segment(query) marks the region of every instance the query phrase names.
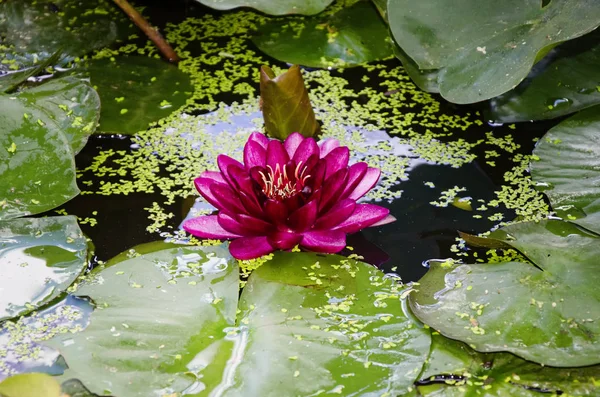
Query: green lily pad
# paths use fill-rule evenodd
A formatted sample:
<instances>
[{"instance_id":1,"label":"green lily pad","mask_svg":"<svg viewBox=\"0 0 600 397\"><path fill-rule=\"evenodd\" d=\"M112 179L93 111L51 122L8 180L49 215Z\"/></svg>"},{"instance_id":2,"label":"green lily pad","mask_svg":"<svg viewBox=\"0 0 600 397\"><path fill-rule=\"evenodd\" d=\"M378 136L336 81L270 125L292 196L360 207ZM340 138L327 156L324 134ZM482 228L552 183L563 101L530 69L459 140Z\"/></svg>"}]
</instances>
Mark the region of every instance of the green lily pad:
<instances>
[{"instance_id":1,"label":"green lily pad","mask_svg":"<svg viewBox=\"0 0 600 397\"><path fill-rule=\"evenodd\" d=\"M67 289L87 265L87 243L74 216L56 217L19 219L0 222L0 321L28 313L51 301Z\"/></svg>"},{"instance_id":2,"label":"green lily pad","mask_svg":"<svg viewBox=\"0 0 600 397\"><path fill-rule=\"evenodd\" d=\"M62 397L61 387L53 377L45 374L32 373L30 374L20 374L6 379L0 383L0 395L3 397Z\"/></svg>"},{"instance_id":3,"label":"green lily pad","mask_svg":"<svg viewBox=\"0 0 600 397\"><path fill-rule=\"evenodd\" d=\"M476 352L463 343L434 335L430 355L421 375L421 384L418 388L421 396L428 397L441 396L446 397L479 396L483 397L512 396L535 397L554 396L562 394L572 396L594 395L598 387L598 379L600 375L600 366L580 368L561 368L545 367L526 361L508 353L484 354Z\"/></svg>"},{"instance_id":4,"label":"green lily pad","mask_svg":"<svg viewBox=\"0 0 600 397\"><path fill-rule=\"evenodd\" d=\"M528 360L551 366L564 367L600 364L600 300L598 262L600 254L600 238L585 233L570 223L559 221L544 221L537 223L522 223L503 227L504 236L499 239L517 249L534 263L510 262L491 264L467 264L463 265L433 264L409 300L412 309L419 319L450 338L461 340L480 352L508 351Z\"/></svg>"},{"instance_id":5,"label":"green lily pad","mask_svg":"<svg viewBox=\"0 0 600 397\"><path fill-rule=\"evenodd\" d=\"M75 177L75 163L69 141L58 124L47 116L46 112L19 95L13 96L0 95L0 168L0 220L44 212L60 205L74 197L79 193Z\"/></svg>"},{"instance_id":6,"label":"green lily pad","mask_svg":"<svg viewBox=\"0 0 600 397\"><path fill-rule=\"evenodd\" d=\"M388 19L393 36L407 54L423 70L439 69L438 81L441 94L447 100L457 103L473 103L489 99L513 89L525 78L536 61L556 44L582 36L600 25L600 8L595 0L575 0L551 1L543 7L541 1L508 0L503 2L470 0L457 3L450 8L444 0L388 0Z\"/></svg>"},{"instance_id":7,"label":"green lily pad","mask_svg":"<svg viewBox=\"0 0 600 397\"><path fill-rule=\"evenodd\" d=\"M277 77L268 66L262 66L260 72L260 86L261 104L266 134L281 141L294 132L298 132L307 137L314 136L320 132L320 126L315 116L299 65L295 65Z\"/></svg>"},{"instance_id":8,"label":"green lily pad","mask_svg":"<svg viewBox=\"0 0 600 397\"><path fill-rule=\"evenodd\" d=\"M419 373L430 347L430 336L428 331L418 326L404 313L400 296L405 288L372 266L338 256L303 253L277 253L274 258L253 273L241 296L238 341L244 345L244 355L236 370L226 396L303 396L324 394L390 396L404 395L411 387Z\"/></svg>"},{"instance_id":9,"label":"green lily pad","mask_svg":"<svg viewBox=\"0 0 600 397\"><path fill-rule=\"evenodd\" d=\"M600 234L600 105L580 112L551 129L540 141L534 151L534 160L530 165L532 177L539 189L543 190L548 197L554 209L561 211L565 218L595 232Z\"/></svg>"},{"instance_id":10,"label":"green lily pad","mask_svg":"<svg viewBox=\"0 0 600 397\"><path fill-rule=\"evenodd\" d=\"M404 288L369 265L341 257L299 253L280 253L253 273L241 296L239 315L235 324L239 292L237 265L224 246L212 247L179 246L163 243L152 243L135 249L135 253L116 257L102 270L95 272L96 281L80 288L77 294L90 296L97 306L88 328L77 334L56 338L50 345L59 349L70 369L65 374L65 378L76 377L92 392L132 397L176 393L201 396L217 394L225 396L256 395L306 395L328 391L348 395L354 393L382 395L386 392L396 395L409 389L419 373L430 347L430 334L405 315L400 297Z\"/></svg>"},{"instance_id":11,"label":"green lily pad","mask_svg":"<svg viewBox=\"0 0 600 397\"><path fill-rule=\"evenodd\" d=\"M278 0L197 0L201 3L212 8L220 10L227 10L242 7L250 7L271 15L279 15L298 14L311 15L319 13L325 9L334 0L288 0L284 1Z\"/></svg>"},{"instance_id":12,"label":"green lily pad","mask_svg":"<svg viewBox=\"0 0 600 397\"><path fill-rule=\"evenodd\" d=\"M334 14L323 17L301 18L294 20L273 20L259 27L258 34L252 39L259 49L274 58L289 63L312 67L328 68L333 67L346 67L390 57L392 53L391 45L386 26L374 7L370 2L360 1L349 7L345 8Z\"/></svg>"},{"instance_id":13,"label":"green lily pad","mask_svg":"<svg viewBox=\"0 0 600 397\"><path fill-rule=\"evenodd\" d=\"M108 59L92 60L87 68L92 84L97 90L102 103L100 121L98 132L133 134L148 128L149 124L167 116L184 105L193 91L189 76L181 71L175 66L159 59L138 56L118 57L113 60Z\"/></svg>"},{"instance_id":14,"label":"green lily pad","mask_svg":"<svg viewBox=\"0 0 600 397\"><path fill-rule=\"evenodd\" d=\"M59 50L64 54L72 58L83 55L93 50L107 46L119 38L125 38L129 35L136 32L135 28L124 13L109 0L87 0L83 2L76 0L9 0L0 5L0 37L4 37L4 42L11 45L16 54L37 53L40 58L54 53Z\"/></svg>"},{"instance_id":15,"label":"green lily pad","mask_svg":"<svg viewBox=\"0 0 600 397\"><path fill-rule=\"evenodd\" d=\"M5 92L14 90L17 86L25 81L31 76L35 76L41 73L48 67L56 64L59 60L61 56L61 52L59 51L40 61L36 59L35 62L29 58L25 64L16 60L11 64L0 63L0 92ZM5 51L0 51L1 56L6 60L8 57Z\"/></svg>"},{"instance_id":16,"label":"green lily pad","mask_svg":"<svg viewBox=\"0 0 600 397\"><path fill-rule=\"evenodd\" d=\"M513 90L491 100L488 118L496 122L515 122L555 118L581 110L600 103L600 68L596 67L600 64L600 32L598 29L578 40L568 42L552 50L547 58L535 65L528 77L518 86Z\"/></svg>"},{"instance_id":17,"label":"green lily pad","mask_svg":"<svg viewBox=\"0 0 600 397\"><path fill-rule=\"evenodd\" d=\"M74 379L70 379L70 380L63 382L61 386L62 392L67 395L64 397L100 397L100 396L91 392L78 380Z\"/></svg>"},{"instance_id":18,"label":"green lily pad","mask_svg":"<svg viewBox=\"0 0 600 397\"><path fill-rule=\"evenodd\" d=\"M421 70L416 63L394 42L393 53L401 62L406 72L415 84L424 91L435 93L439 93L440 91L438 81L438 70Z\"/></svg>"},{"instance_id":19,"label":"green lily pad","mask_svg":"<svg viewBox=\"0 0 600 397\"><path fill-rule=\"evenodd\" d=\"M162 391L160 395L196 389L200 391L204 382L217 385L221 380L225 362L221 363L217 358L230 353L232 342L223 339L225 328L234 324L239 287L237 266L225 247L207 247L177 246L159 242L142 246L137 254L109 261L104 269L94 273L99 281L83 286L77 291L78 295L91 297L98 308L92 314L90 325L81 333L56 338L50 345L60 351L70 369L64 374L66 379L77 378L92 392L102 395L111 394L116 396L145 397Z\"/></svg>"}]
</instances>

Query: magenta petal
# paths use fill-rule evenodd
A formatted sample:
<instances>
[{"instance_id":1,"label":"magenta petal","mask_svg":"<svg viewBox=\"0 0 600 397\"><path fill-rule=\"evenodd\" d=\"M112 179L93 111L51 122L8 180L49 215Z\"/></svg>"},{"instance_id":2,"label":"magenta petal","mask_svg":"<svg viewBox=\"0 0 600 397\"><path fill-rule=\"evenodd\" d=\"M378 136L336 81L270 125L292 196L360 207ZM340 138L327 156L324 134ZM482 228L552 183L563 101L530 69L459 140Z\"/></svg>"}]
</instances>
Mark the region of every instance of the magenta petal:
<instances>
[{"instance_id":1,"label":"magenta petal","mask_svg":"<svg viewBox=\"0 0 600 397\"><path fill-rule=\"evenodd\" d=\"M248 229L254 232L262 234L268 234L274 229L274 225L263 220L249 215L243 214L238 214L237 217L238 221Z\"/></svg>"},{"instance_id":2,"label":"magenta petal","mask_svg":"<svg viewBox=\"0 0 600 397\"><path fill-rule=\"evenodd\" d=\"M264 205L264 210L269 220L275 224L284 224L288 216L288 210L286 206L282 202L271 199L267 199Z\"/></svg>"},{"instance_id":3,"label":"magenta petal","mask_svg":"<svg viewBox=\"0 0 600 397\"><path fill-rule=\"evenodd\" d=\"M389 213L389 209L371 204L358 204L350 217L334 228L336 230L351 234L357 232L378 222L387 217Z\"/></svg>"},{"instance_id":4,"label":"magenta petal","mask_svg":"<svg viewBox=\"0 0 600 397\"><path fill-rule=\"evenodd\" d=\"M318 211L318 204L317 200L313 200L301 207L290 215L288 219L288 225L294 230L298 232L302 232L309 229L314 223L316 219Z\"/></svg>"},{"instance_id":5,"label":"magenta petal","mask_svg":"<svg viewBox=\"0 0 600 397\"><path fill-rule=\"evenodd\" d=\"M317 144L313 138L305 138L302 142L298 147L294 154L293 159L296 164L302 163L305 164L310 157L314 155L318 157L319 155L319 148Z\"/></svg>"},{"instance_id":6,"label":"magenta petal","mask_svg":"<svg viewBox=\"0 0 600 397\"><path fill-rule=\"evenodd\" d=\"M223 183L227 183L221 172L217 171L205 171L198 177L201 178L210 179L216 182Z\"/></svg>"},{"instance_id":7,"label":"magenta petal","mask_svg":"<svg viewBox=\"0 0 600 397\"><path fill-rule=\"evenodd\" d=\"M229 250L233 257L240 260L254 259L273 252L275 249L268 241L267 236L260 236L256 237L242 237L234 240L230 243Z\"/></svg>"},{"instance_id":8,"label":"magenta petal","mask_svg":"<svg viewBox=\"0 0 600 397\"><path fill-rule=\"evenodd\" d=\"M344 190L342 194L341 193L341 198L345 198L353 191L363 178L366 173L368 168L368 164L364 162L360 162L352 165L348 168L348 177L346 185Z\"/></svg>"},{"instance_id":9,"label":"magenta petal","mask_svg":"<svg viewBox=\"0 0 600 397\"><path fill-rule=\"evenodd\" d=\"M369 226L370 227L380 226L388 224L396 221L397 220L394 216L390 215L387 215L386 217L381 220L374 223Z\"/></svg>"},{"instance_id":10,"label":"magenta petal","mask_svg":"<svg viewBox=\"0 0 600 397\"><path fill-rule=\"evenodd\" d=\"M346 236L344 232L327 230L328 231L312 231L303 233L303 238L301 242L301 246L315 252L326 253L337 253L346 247Z\"/></svg>"},{"instance_id":11,"label":"magenta petal","mask_svg":"<svg viewBox=\"0 0 600 397\"><path fill-rule=\"evenodd\" d=\"M266 154L266 160L267 166L270 166L274 171L278 164L280 168L287 164L290 159L283 145L280 141L276 140L271 140L268 144Z\"/></svg>"},{"instance_id":12,"label":"magenta petal","mask_svg":"<svg viewBox=\"0 0 600 397\"><path fill-rule=\"evenodd\" d=\"M183 227L185 230L193 235L201 238L220 239L227 239L240 237L239 235L229 232L221 227L218 222L217 215L209 215L190 219L184 222Z\"/></svg>"},{"instance_id":13,"label":"magenta petal","mask_svg":"<svg viewBox=\"0 0 600 397\"><path fill-rule=\"evenodd\" d=\"M217 183L212 183L210 186L210 191L217 202L211 204L220 209L224 209L227 212L232 214L245 213L246 211L241 204L239 197L235 191L228 185Z\"/></svg>"},{"instance_id":14,"label":"magenta petal","mask_svg":"<svg viewBox=\"0 0 600 397\"><path fill-rule=\"evenodd\" d=\"M330 152L324 159L326 163L326 179L341 169L347 168L349 159L349 149L346 147L337 147Z\"/></svg>"},{"instance_id":15,"label":"magenta petal","mask_svg":"<svg viewBox=\"0 0 600 397\"><path fill-rule=\"evenodd\" d=\"M254 193L254 184L247 171L246 170L233 165L228 167L228 175L233 184L232 187L238 191L246 192L246 194L253 195Z\"/></svg>"},{"instance_id":16,"label":"magenta petal","mask_svg":"<svg viewBox=\"0 0 600 397\"><path fill-rule=\"evenodd\" d=\"M292 232L282 231L278 231L273 233L268 236L268 240L270 244L278 249L283 250L288 250L294 247L299 244L302 239L302 235Z\"/></svg>"},{"instance_id":17,"label":"magenta petal","mask_svg":"<svg viewBox=\"0 0 600 397\"><path fill-rule=\"evenodd\" d=\"M266 150L258 143L254 141L248 141L244 148L244 163L246 168L249 169L256 166L265 167L266 163Z\"/></svg>"},{"instance_id":18,"label":"magenta petal","mask_svg":"<svg viewBox=\"0 0 600 397\"><path fill-rule=\"evenodd\" d=\"M262 148L266 150L269 140L266 136L265 134L258 132L254 132L249 136L248 141L257 142Z\"/></svg>"},{"instance_id":19,"label":"magenta petal","mask_svg":"<svg viewBox=\"0 0 600 397\"><path fill-rule=\"evenodd\" d=\"M245 215L237 215L237 219L236 219L229 215L224 213L218 213L218 222L224 229L232 233L245 236L267 235L272 229L273 226L259 219Z\"/></svg>"},{"instance_id":20,"label":"magenta petal","mask_svg":"<svg viewBox=\"0 0 600 397\"><path fill-rule=\"evenodd\" d=\"M332 150L340 146L339 141L336 139L331 138L320 142L319 147L320 145L320 157L323 158L329 154Z\"/></svg>"},{"instance_id":21,"label":"magenta petal","mask_svg":"<svg viewBox=\"0 0 600 397\"><path fill-rule=\"evenodd\" d=\"M229 176L228 167L234 165L235 165L241 168L245 167L238 161L228 156L221 154L217 157L217 164L222 174L225 178L230 185L231 183L231 179L230 181Z\"/></svg>"},{"instance_id":22,"label":"magenta petal","mask_svg":"<svg viewBox=\"0 0 600 397\"><path fill-rule=\"evenodd\" d=\"M285 149L291 159L294 155L296 151L299 146L303 141L305 139L300 133L296 132L294 132L285 139L284 144Z\"/></svg>"},{"instance_id":23,"label":"magenta petal","mask_svg":"<svg viewBox=\"0 0 600 397\"><path fill-rule=\"evenodd\" d=\"M214 194L211 189L212 185L219 185L227 187L229 186L225 183L220 183L216 182L212 179L202 177L198 177L194 181L196 188L201 195L208 203L212 205L216 208L222 211L230 213L235 213L236 207L230 208L224 203L219 200Z\"/></svg>"},{"instance_id":24,"label":"magenta petal","mask_svg":"<svg viewBox=\"0 0 600 397\"><path fill-rule=\"evenodd\" d=\"M367 170L363 178L356 187L348 196L349 199L357 200L366 194L370 190L374 187L379 179L380 175L380 170L376 168L371 168L370 166Z\"/></svg>"},{"instance_id":25,"label":"magenta petal","mask_svg":"<svg viewBox=\"0 0 600 397\"><path fill-rule=\"evenodd\" d=\"M323 214L328 211L339 198L341 193L346 185L347 175L347 169L342 169L337 172L330 178L326 179L321 190L322 192L319 205L319 213Z\"/></svg>"},{"instance_id":26,"label":"magenta petal","mask_svg":"<svg viewBox=\"0 0 600 397\"><path fill-rule=\"evenodd\" d=\"M344 221L351 216L354 211L356 204L354 200L346 199L338 202L324 215L319 217L315 223L314 229L319 230L326 229L330 229Z\"/></svg>"},{"instance_id":27,"label":"magenta petal","mask_svg":"<svg viewBox=\"0 0 600 397\"><path fill-rule=\"evenodd\" d=\"M255 195L249 195L244 192L239 192L239 196L242 204L249 214L256 217L260 218L264 218L264 212L257 199Z\"/></svg>"}]
</instances>

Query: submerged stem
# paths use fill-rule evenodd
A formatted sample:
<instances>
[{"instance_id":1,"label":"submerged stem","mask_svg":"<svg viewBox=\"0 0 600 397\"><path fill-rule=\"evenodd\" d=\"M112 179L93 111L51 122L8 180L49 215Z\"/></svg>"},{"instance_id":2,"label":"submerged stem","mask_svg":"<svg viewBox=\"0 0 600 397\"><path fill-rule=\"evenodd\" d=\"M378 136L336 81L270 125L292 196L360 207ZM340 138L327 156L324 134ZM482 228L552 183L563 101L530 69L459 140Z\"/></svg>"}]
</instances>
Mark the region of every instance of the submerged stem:
<instances>
[{"instance_id":1,"label":"submerged stem","mask_svg":"<svg viewBox=\"0 0 600 397\"><path fill-rule=\"evenodd\" d=\"M157 47L160 51L170 62L175 63L179 61L179 58L173 49L169 44L155 28L151 26L148 22L127 0L113 0L130 18L148 37Z\"/></svg>"}]
</instances>

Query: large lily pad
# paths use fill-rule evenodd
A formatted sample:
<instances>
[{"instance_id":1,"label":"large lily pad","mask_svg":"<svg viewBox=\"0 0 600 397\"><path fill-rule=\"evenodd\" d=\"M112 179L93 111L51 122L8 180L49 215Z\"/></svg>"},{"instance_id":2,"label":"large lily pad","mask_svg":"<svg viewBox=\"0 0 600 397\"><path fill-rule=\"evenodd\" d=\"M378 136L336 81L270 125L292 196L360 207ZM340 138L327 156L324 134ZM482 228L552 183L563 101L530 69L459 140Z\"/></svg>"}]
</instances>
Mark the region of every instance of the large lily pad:
<instances>
[{"instance_id":1,"label":"large lily pad","mask_svg":"<svg viewBox=\"0 0 600 397\"><path fill-rule=\"evenodd\" d=\"M527 78L513 90L491 100L488 118L496 122L514 122L554 118L575 112L594 105L600 103L600 44L600 30L596 30L578 40L570 41L552 50L544 60L535 65Z\"/></svg>"},{"instance_id":2,"label":"large lily pad","mask_svg":"<svg viewBox=\"0 0 600 397\"><path fill-rule=\"evenodd\" d=\"M547 133L538 144L534 151L535 159L530 165L533 179L537 185L548 197L554 209L562 208L568 219L584 227L594 231L600 234L600 105L585 110L574 116L562 122Z\"/></svg>"},{"instance_id":3,"label":"large lily pad","mask_svg":"<svg viewBox=\"0 0 600 397\"><path fill-rule=\"evenodd\" d=\"M240 7L250 7L271 15L277 15L298 14L311 15L316 14L324 10L334 0L288 0L284 1L278 0L197 0L201 3L210 7L221 10L227 10Z\"/></svg>"},{"instance_id":4,"label":"large lily pad","mask_svg":"<svg viewBox=\"0 0 600 397\"><path fill-rule=\"evenodd\" d=\"M35 76L43 72L46 68L55 64L59 61L61 54L58 50L56 53L42 60L32 59L32 56L25 57L26 61L14 59L5 63L0 62L0 92L5 92L14 90L18 85L27 80L30 76ZM0 56L4 58L6 62L10 56L7 52L7 50L0 49Z\"/></svg>"},{"instance_id":5,"label":"large lily pad","mask_svg":"<svg viewBox=\"0 0 600 397\"><path fill-rule=\"evenodd\" d=\"M448 337L466 342L475 349L482 352L508 351L529 360L547 365L563 367L600 364L600 302L598 262L600 255L600 238L585 233L570 223L559 221L543 221L539 223L526 223L510 225L502 229L505 235L499 239L520 251L534 263L510 262L491 264L457 265L433 264L409 300L414 313L424 322Z\"/></svg>"},{"instance_id":6,"label":"large lily pad","mask_svg":"<svg viewBox=\"0 0 600 397\"><path fill-rule=\"evenodd\" d=\"M193 91L189 76L181 71L177 67L159 59L139 56L129 56L112 59L103 59L91 61L87 68L92 84L98 91L102 103L100 121L98 132L132 134L148 129L149 124L167 116L184 105Z\"/></svg>"},{"instance_id":7,"label":"large lily pad","mask_svg":"<svg viewBox=\"0 0 600 397\"><path fill-rule=\"evenodd\" d=\"M81 333L56 339L50 344L60 350L69 367L65 377L78 377L92 392L128 396L179 393L198 396L283 395L306 395L325 392L366 395L399 394L409 389L418 375L429 350L430 334L404 315L400 298L403 288L371 266L341 257L296 253L279 253L252 275L242 294L237 324L235 319L239 293L237 267L225 247L192 247L156 243L137 248L134 255L120 256L111 261L104 270L95 273L96 281L79 289L78 294L91 296L97 306L89 327Z\"/></svg>"},{"instance_id":8,"label":"large lily pad","mask_svg":"<svg viewBox=\"0 0 600 397\"><path fill-rule=\"evenodd\" d=\"M28 313L57 297L70 285L86 266L87 260L87 242L79 228L75 217L71 216L58 217L18 219L0 222L0 321Z\"/></svg>"},{"instance_id":9,"label":"large lily pad","mask_svg":"<svg viewBox=\"0 0 600 397\"><path fill-rule=\"evenodd\" d=\"M476 352L463 343L435 335L432 340L432 349L422 374L419 388L420 395L430 397L436 396L453 397L472 396L491 397L506 396L541 397L551 395L563 395L576 396L593 395L597 388L597 380L600 375L600 366L580 368L555 368L542 366L526 361L508 353L484 354Z\"/></svg>"},{"instance_id":10,"label":"large lily pad","mask_svg":"<svg viewBox=\"0 0 600 397\"><path fill-rule=\"evenodd\" d=\"M175 391L194 390L200 391L204 382L215 384L220 382L225 363L215 359L229 352L233 343L223 339L224 329L234 323L239 286L237 266L225 247L206 247L176 246L163 243L155 243L141 247L136 257L121 256L108 263L105 269L95 273L98 281L79 288L78 294L92 297L97 307L92 316L90 325L82 333L56 338L51 345L60 350L69 368L65 377L79 378L93 393L133 397L146 397L154 394L167 395Z\"/></svg>"},{"instance_id":11,"label":"large lily pad","mask_svg":"<svg viewBox=\"0 0 600 397\"><path fill-rule=\"evenodd\" d=\"M16 375L1 382L0 383L0 396L7 397L59 397L63 396L60 386L54 378L45 374L34 373L30 374L24 374Z\"/></svg>"},{"instance_id":12,"label":"large lily pad","mask_svg":"<svg viewBox=\"0 0 600 397\"><path fill-rule=\"evenodd\" d=\"M293 64L297 64L310 67L348 67L385 58L392 55L391 45L388 35L388 29L374 7L370 2L361 1L349 7L344 8L335 14L319 17L300 19L296 21L284 20L273 20L260 27L257 35L253 37L253 42L265 53L277 59Z\"/></svg>"},{"instance_id":13,"label":"large lily pad","mask_svg":"<svg viewBox=\"0 0 600 397\"><path fill-rule=\"evenodd\" d=\"M34 53L41 57L54 53L59 50L66 55L72 57L83 55L92 50L107 46L119 38L123 38L135 31L132 23L110 0L87 0L83 2L76 0L8 0L0 5L0 36L17 54Z\"/></svg>"},{"instance_id":14,"label":"large lily pad","mask_svg":"<svg viewBox=\"0 0 600 397\"><path fill-rule=\"evenodd\" d=\"M388 19L393 36L405 52L422 70L440 69L438 79L441 95L449 101L457 103L472 103L492 98L513 89L526 77L537 59L558 43L579 37L591 31L600 24L600 8L595 0L554 0L543 6L540 0L477 1L473 0L456 2L450 8L445 0L388 0Z\"/></svg>"},{"instance_id":15,"label":"large lily pad","mask_svg":"<svg viewBox=\"0 0 600 397\"><path fill-rule=\"evenodd\" d=\"M341 257L302 253L277 253L275 258L254 272L241 297L238 340L244 353L236 367L226 396L304 396L326 394L355 395L359 396L404 395L412 385L423 364L430 346L430 333L417 325L403 312L400 296L404 288L370 265Z\"/></svg>"}]
</instances>

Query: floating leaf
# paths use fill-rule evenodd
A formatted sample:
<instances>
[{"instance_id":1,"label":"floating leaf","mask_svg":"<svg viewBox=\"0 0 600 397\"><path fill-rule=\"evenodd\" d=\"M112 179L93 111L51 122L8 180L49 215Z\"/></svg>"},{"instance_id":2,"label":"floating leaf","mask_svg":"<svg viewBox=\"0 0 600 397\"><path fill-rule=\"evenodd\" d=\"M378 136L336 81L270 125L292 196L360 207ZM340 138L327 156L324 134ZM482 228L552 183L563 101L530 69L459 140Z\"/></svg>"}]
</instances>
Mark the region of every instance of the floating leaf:
<instances>
[{"instance_id":1,"label":"floating leaf","mask_svg":"<svg viewBox=\"0 0 600 397\"><path fill-rule=\"evenodd\" d=\"M100 396L91 392L78 380L74 379L70 379L70 380L63 382L61 386L62 392L67 395L62 397L100 397Z\"/></svg>"},{"instance_id":2,"label":"floating leaf","mask_svg":"<svg viewBox=\"0 0 600 397\"><path fill-rule=\"evenodd\" d=\"M67 138L58 124L48 117L46 113L20 96L0 96L0 168L0 220L44 212L60 205L79 194L75 178L75 164L72 150Z\"/></svg>"},{"instance_id":3,"label":"floating leaf","mask_svg":"<svg viewBox=\"0 0 600 397\"><path fill-rule=\"evenodd\" d=\"M430 384L418 387L420 394L425 397L459 397L471 395L485 397L509 396L536 397L563 395L576 396L593 395L597 388L597 380L600 375L600 366L580 368L559 368L545 367L521 359L509 353L483 354L476 352L463 343L435 335L432 339L432 350L421 375L421 384Z\"/></svg>"},{"instance_id":4,"label":"floating leaf","mask_svg":"<svg viewBox=\"0 0 600 397\"><path fill-rule=\"evenodd\" d=\"M61 388L55 379L49 375L33 373L31 374L24 374L16 375L1 382L0 383L0 395L3 397L62 397Z\"/></svg>"},{"instance_id":5,"label":"floating leaf","mask_svg":"<svg viewBox=\"0 0 600 397\"><path fill-rule=\"evenodd\" d=\"M600 30L595 31L575 41L570 41L552 50L544 60L535 65L527 78L513 90L491 100L488 118L496 122L514 122L556 118L600 103L600 44Z\"/></svg>"},{"instance_id":6,"label":"floating leaf","mask_svg":"<svg viewBox=\"0 0 600 397\"><path fill-rule=\"evenodd\" d=\"M134 134L148 128L149 124L167 116L185 104L193 90L189 76L181 71L175 66L158 59L139 56L119 57L114 60L104 59L91 61L87 69L90 76L92 85L97 89L102 103L100 121L98 132L107 132L129 134Z\"/></svg>"},{"instance_id":7,"label":"floating leaf","mask_svg":"<svg viewBox=\"0 0 600 397\"><path fill-rule=\"evenodd\" d=\"M296 20L273 20L260 27L257 35L252 39L259 49L270 56L288 63L320 68L352 66L392 56L391 47L386 26L372 4L364 1L360 1L349 7L345 8L334 14L323 17L303 18Z\"/></svg>"},{"instance_id":8,"label":"floating leaf","mask_svg":"<svg viewBox=\"0 0 600 397\"><path fill-rule=\"evenodd\" d=\"M0 5L0 36L4 37L5 44L10 44L13 51L18 54L35 53L41 58L54 53L59 50L69 57L75 57L83 55L93 50L107 46L119 38L125 38L136 31L132 24L124 14L108 0L88 0L84 2L76 0L55 0L51 1L43 0L9 0Z\"/></svg>"},{"instance_id":9,"label":"floating leaf","mask_svg":"<svg viewBox=\"0 0 600 397\"><path fill-rule=\"evenodd\" d=\"M554 209L561 209L567 219L600 234L600 105L585 110L555 126L540 141L534 151L534 160L530 164L532 177L536 184L548 197Z\"/></svg>"},{"instance_id":10,"label":"floating leaf","mask_svg":"<svg viewBox=\"0 0 600 397\"><path fill-rule=\"evenodd\" d=\"M34 310L60 295L70 285L86 266L87 260L87 242L80 230L75 217L71 216L35 218L18 219L0 222L0 292L0 321L25 314Z\"/></svg>"},{"instance_id":11,"label":"floating leaf","mask_svg":"<svg viewBox=\"0 0 600 397\"><path fill-rule=\"evenodd\" d=\"M546 365L565 367L600 364L600 322L600 292L597 287L600 282L597 259L600 255L600 238L586 234L567 222L555 221L543 221L539 223L524 223L507 226L502 229L506 234L502 241L517 249L534 263L513 262L469 265L433 264L409 299L410 305L417 317L446 336L463 341L478 351L487 352L509 351L526 359Z\"/></svg>"},{"instance_id":12,"label":"floating leaf","mask_svg":"<svg viewBox=\"0 0 600 397\"><path fill-rule=\"evenodd\" d=\"M262 266L253 273L242 294L240 306L241 310L237 340L244 353L241 360L235 367L235 374L225 396L305 396L321 394L392 396L404 395L417 377L429 350L430 342L429 332L418 326L403 311L400 296L405 288L370 265L334 255L277 252L273 259Z\"/></svg>"},{"instance_id":13,"label":"floating leaf","mask_svg":"<svg viewBox=\"0 0 600 397\"><path fill-rule=\"evenodd\" d=\"M294 132L298 132L307 137L313 136L320 131L320 127L316 119L300 69L298 65L294 65L287 71L276 77L273 71L267 66L261 66L260 81L261 103L266 133L274 138L284 139Z\"/></svg>"},{"instance_id":14,"label":"floating leaf","mask_svg":"<svg viewBox=\"0 0 600 397\"><path fill-rule=\"evenodd\" d=\"M288 0L284 1L278 0L198 0L200 3L219 10L227 10L240 7L251 7L267 14L274 15L300 14L311 15L319 13L325 9L334 0Z\"/></svg>"},{"instance_id":15,"label":"floating leaf","mask_svg":"<svg viewBox=\"0 0 600 397\"><path fill-rule=\"evenodd\" d=\"M439 93L440 91L438 83L438 70L421 70L416 63L394 42L393 53L401 62L406 72L415 84L422 90L433 93Z\"/></svg>"},{"instance_id":16,"label":"floating leaf","mask_svg":"<svg viewBox=\"0 0 600 397\"><path fill-rule=\"evenodd\" d=\"M551 1L543 7L541 1L530 1L512 0L501 2L489 0L483 1L470 0L457 3L449 8L444 0L413 1L409 0L388 0L388 19L393 36L407 54L423 70L439 69L438 81L441 95L449 101L457 103L470 103L482 101L497 96L514 88L526 77L537 59L558 43L579 37L591 31L600 24L600 8L595 0L575 0Z\"/></svg>"},{"instance_id":17,"label":"floating leaf","mask_svg":"<svg viewBox=\"0 0 600 397\"><path fill-rule=\"evenodd\" d=\"M36 87L24 91L19 94L19 98L43 111L51 120L55 122L66 136L74 153L78 153L85 145L89 136L94 132L100 116L100 99L97 93L87 82L75 77L68 76L51 80Z\"/></svg>"},{"instance_id":18,"label":"floating leaf","mask_svg":"<svg viewBox=\"0 0 600 397\"><path fill-rule=\"evenodd\" d=\"M223 339L223 330L234 323L239 287L237 266L225 247L208 247L176 246L159 242L142 246L138 253L129 258L123 256L110 261L102 271L94 273L103 281L83 286L76 292L80 295L90 296L98 308L93 314L90 325L81 333L60 337L53 341L51 345L60 350L69 368L66 372L67 378L75 377L94 393L133 397L147 397L161 391L162 395L185 390L199 392L206 381L215 386L221 381L224 368L213 364L220 355L229 355L233 343Z\"/></svg>"},{"instance_id":19,"label":"floating leaf","mask_svg":"<svg viewBox=\"0 0 600 397\"><path fill-rule=\"evenodd\" d=\"M5 63L0 63L0 92L12 91L14 89L20 84L28 79L29 77L38 75L42 72L49 66L56 64L60 58L62 52L58 51L40 62L35 62L35 65L24 65L17 63L12 63L8 68ZM8 58L6 54L2 54L5 60ZM11 69L11 66L16 67L16 70Z\"/></svg>"}]
</instances>

